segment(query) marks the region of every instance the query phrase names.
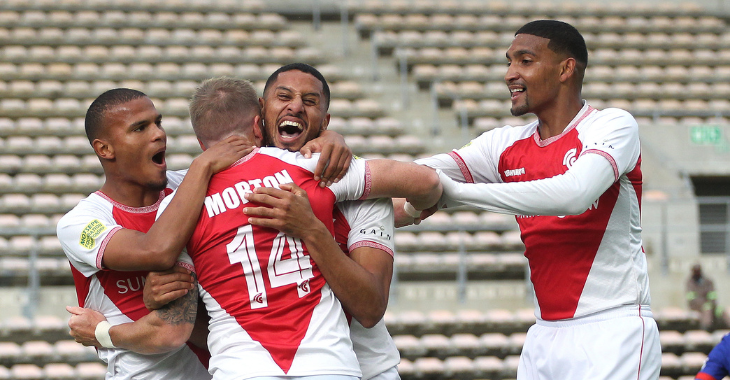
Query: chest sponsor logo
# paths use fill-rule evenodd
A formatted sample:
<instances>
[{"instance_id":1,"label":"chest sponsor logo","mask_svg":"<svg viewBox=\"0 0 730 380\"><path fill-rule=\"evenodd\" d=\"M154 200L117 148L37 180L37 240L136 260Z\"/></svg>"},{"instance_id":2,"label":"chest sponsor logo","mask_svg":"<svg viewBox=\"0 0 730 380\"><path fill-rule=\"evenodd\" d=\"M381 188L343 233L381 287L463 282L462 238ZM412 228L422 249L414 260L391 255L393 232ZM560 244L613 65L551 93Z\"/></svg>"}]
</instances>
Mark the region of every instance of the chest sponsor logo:
<instances>
[{"instance_id":1,"label":"chest sponsor logo","mask_svg":"<svg viewBox=\"0 0 730 380\"><path fill-rule=\"evenodd\" d=\"M289 174L285 169L270 176L267 176L261 179L254 179L242 181L231 187L226 188L222 191L206 197L204 201L205 207L209 217L213 217L231 209L236 209L242 204L249 203L244 194L251 193L255 188L262 187L270 187L279 188L280 184L290 183L294 182Z\"/></svg>"},{"instance_id":2,"label":"chest sponsor logo","mask_svg":"<svg viewBox=\"0 0 730 380\"><path fill-rule=\"evenodd\" d=\"M118 293L121 294L125 294L129 292L137 292L142 290L144 286L146 279L143 275L129 278L117 280L116 284Z\"/></svg>"},{"instance_id":3,"label":"chest sponsor logo","mask_svg":"<svg viewBox=\"0 0 730 380\"><path fill-rule=\"evenodd\" d=\"M505 178L506 177L510 177L514 176L523 175L525 174L525 168L520 168L516 169L509 169L504 171Z\"/></svg>"},{"instance_id":4,"label":"chest sponsor logo","mask_svg":"<svg viewBox=\"0 0 730 380\"><path fill-rule=\"evenodd\" d=\"M102 232L106 230L106 226L97 219L93 219L90 223L86 225L82 232L80 237L79 244L83 247L87 249L92 249L95 245L96 241L95 240Z\"/></svg>"},{"instance_id":5,"label":"chest sponsor logo","mask_svg":"<svg viewBox=\"0 0 730 380\"><path fill-rule=\"evenodd\" d=\"M563 165L570 169L576 160L577 158L577 149L575 148L571 148L573 149L568 150L565 155L563 161Z\"/></svg>"},{"instance_id":6,"label":"chest sponsor logo","mask_svg":"<svg viewBox=\"0 0 730 380\"><path fill-rule=\"evenodd\" d=\"M369 228L365 229L365 228L360 230L359 233L363 235L372 235L377 236L381 238L383 238L389 241L391 240L391 235L386 233L385 231L385 227L383 226L379 226L379 228Z\"/></svg>"}]
</instances>

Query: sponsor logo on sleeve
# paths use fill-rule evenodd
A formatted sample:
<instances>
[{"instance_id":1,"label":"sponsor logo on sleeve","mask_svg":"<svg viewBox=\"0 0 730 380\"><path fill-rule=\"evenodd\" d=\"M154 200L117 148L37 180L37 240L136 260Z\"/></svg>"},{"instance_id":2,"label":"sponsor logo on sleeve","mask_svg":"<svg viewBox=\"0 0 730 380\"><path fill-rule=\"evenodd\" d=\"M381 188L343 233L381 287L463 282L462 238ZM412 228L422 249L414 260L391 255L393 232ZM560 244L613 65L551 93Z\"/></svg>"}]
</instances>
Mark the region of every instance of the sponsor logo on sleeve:
<instances>
[{"instance_id":1,"label":"sponsor logo on sleeve","mask_svg":"<svg viewBox=\"0 0 730 380\"><path fill-rule=\"evenodd\" d=\"M81 234L79 244L83 247L87 249L92 249L95 245L96 242L95 239L100 236L101 233L106 230L106 226L97 219L93 219L90 223L86 225Z\"/></svg>"}]
</instances>

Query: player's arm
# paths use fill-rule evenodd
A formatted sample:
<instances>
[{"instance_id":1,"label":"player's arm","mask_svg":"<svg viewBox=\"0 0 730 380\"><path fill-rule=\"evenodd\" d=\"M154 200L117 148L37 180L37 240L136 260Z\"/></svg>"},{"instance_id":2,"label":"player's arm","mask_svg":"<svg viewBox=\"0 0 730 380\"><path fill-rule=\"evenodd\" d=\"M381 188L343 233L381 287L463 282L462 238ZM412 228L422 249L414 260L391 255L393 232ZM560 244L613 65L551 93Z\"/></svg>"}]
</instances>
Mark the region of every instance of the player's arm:
<instances>
[{"instance_id":1,"label":"player's arm","mask_svg":"<svg viewBox=\"0 0 730 380\"><path fill-rule=\"evenodd\" d=\"M306 192L294 184L283 184L280 189L272 188L258 188L255 193L247 194L247 200L269 207L246 207L243 212L249 216L249 224L272 228L283 232L287 235L301 239L329 285L346 310L365 327L372 327L381 319L387 305L390 280L392 273L393 258L386 252L368 247L364 247L353 250L351 259L342 251L327 228L313 213Z\"/></svg>"},{"instance_id":2,"label":"player's arm","mask_svg":"<svg viewBox=\"0 0 730 380\"><path fill-rule=\"evenodd\" d=\"M313 153L321 153L314 171L314 180L320 181L320 186L330 186L333 182L337 182L344 176L348 169L352 158L352 151L346 144L344 139L340 134L327 130L323 130L318 137L308 142L300 149L300 153L309 159Z\"/></svg>"},{"instance_id":3,"label":"player's arm","mask_svg":"<svg viewBox=\"0 0 730 380\"><path fill-rule=\"evenodd\" d=\"M239 136L232 136L208 149L193 161L187 174L177 190L175 198L146 234L130 229L120 229L109 240L103 253L102 262L103 267L115 270L164 270L173 266L180 252L192 234L202 208L209 178L215 173L226 168L252 150L252 145L246 139Z\"/></svg>"},{"instance_id":4,"label":"player's arm","mask_svg":"<svg viewBox=\"0 0 730 380\"><path fill-rule=\"evenodd\" d=\"M143 354L152 354L168 352L180 347L189 339L195 323L198 298L197 286L184 296L145 316L134 322L111 326L108 330L102 328L98 325L105 321L104 315L89 309L67 306L67 310L73 315L69 320L70 334L78 342L88 346L112 348L114 347L126 349ZM111 346L106 342L99 342L97 336L104 337L106 333Z\"/></svg>"},{"instance_id":5,"label":"player's arm","mask_svg":"<svg viewBox=\"0 0 730 380\"><path fill-rule=\"evenodd\" d=\"M405 198L418 210L424 210L436 204L441 196L442 188L437 172L432 168L414 163L408 163L385 159L367 160L370 188L365 198L369 199L391 197Z\"/></svg>"},{"instance_id":6,"label":"player's arm","mask_svg":"<svg viewBox=\"0 0 730 380\"><path fill-rule=\"evenodd\" d=\"M579 158L567 172L550 178L524 182L483 184L457 183L441 173L441 181L444 193L439 207L467 205L496 212L521 215L576 215L585 212L615 181L614 169L607 159L597 154L585 154Z\"/></svg>"}]
</instances>

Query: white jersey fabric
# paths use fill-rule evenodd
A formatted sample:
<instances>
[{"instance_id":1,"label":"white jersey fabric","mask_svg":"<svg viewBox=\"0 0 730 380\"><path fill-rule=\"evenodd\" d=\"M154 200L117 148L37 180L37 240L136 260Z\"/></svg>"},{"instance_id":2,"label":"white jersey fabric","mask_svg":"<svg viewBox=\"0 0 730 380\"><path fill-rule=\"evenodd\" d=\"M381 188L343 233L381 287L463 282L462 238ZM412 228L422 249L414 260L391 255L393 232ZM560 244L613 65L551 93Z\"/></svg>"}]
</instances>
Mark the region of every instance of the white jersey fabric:
<instances>
[{"instance_id":1,"label":"white jersey fabric","mask_svg":"<svg viewBox=\"0 0 730 380\"><path fill-rule=\"evenodd\" d=\"M337 203L334 215L335 238L344 253L348 253L360 247L372 247L394 255L394 218L392 202L389 198L357 201L348 201ZM399 378L397 371L388 371L399 364L400 356L396 346L382 319L372 328L364 328L354 317L350 324L350 335L357 358L362 372L362 380L367 380L385 373L381 380L391 380Z\"/></svg>"},{"instance_id":2,"label":"white jersey fabric","mask_svg":"<svg viewBox=\"0 0 730 380\"><path fill-rule=\"evenodd\" d=\"M229 168L213 176L210 182L203 211L195 231L180 260L197 273L200 293L210 317L208 346L211 356L209 369L214 379L244 379L258 377L281 376L292 377L318 375L362 376L353 350L348 324L340 303L330 289L301 241L274 230L249 225L241 209L250 205L243 195L257 187L276 187L284 183L294 182L306 191L314 214L333 232L333 208L336 201L357 199L368 196L370 179L365 160L354 160L344 179L328 188L320 188L312 178L318 155L308 160L299 154L273 148L259 148Z\"/></svg>"},{"instance_id":3,"label":"white jersey fabric","mask_svg":"<svg viewBox=\"0 0 730 380\"><path fill-rule=\"evenodd\" d=\"M154 222L159 207L164 197L182 182L183 172L168 172L168 188L161 192L158 201L151 206L138 208L121 205L100 192L93 193L65 215L58 223L57 232L60 243L71 264L80 306L101 312L112 325L136 321L148 313L143 303L142 292L147 271L115 271L102 268L102 260L107 243L118 230L125 228L147 232ZM144 355L123 349L98 349L98 356L108 364L106 379L150 379L154 380L173 379L210 379L210 375L187 345L168 353L153 355Z\"/></svg>"},{"instance_id":4,"label":"white jersey fabric","mask_svg":"<svg viewBox=\"0 0 730 380\"><path fill-rule=\"evenodd\" d=\"M638 125L631 115L620 109L597 110L586 104L561 134L545 140L540 139L537 121L521 127L505 127L484 133L461 149L418 162L441 170L445 193L439 205L467 204L499 212L516 214L530 268L530 276L534 287L537 324L531 327L521 354L518 380L653 379L658 376L661 363L661 352L656 324L651 315L647 265L641 242L640 209L642 182Z\"/></svg>"},{"instance_id":5,"label":"white jersey fabric","mask_svg":"<svg viewBox=\"0 0 730 380\"><path fill-rule=\"evenodd\" d=\"M646 259L641 245L640 208L641 190L640 149L637 124L631 115L619 109L597 110L586 104L562 134L545 140L540 140L537 121L521 127L504 127L483 134L459 150L419 162L436 168L457 181L477 184L469 185L445 186L445 191L460 193L470 200L472 205L480 206L488 204L490 210L516 214L525 246L535 292L536 317L547 320L558 320L583 316L624 305L649 305L650 299ZM564 204L568 210L575 207L576 200L561 196L574 190L570 168L586 159L603 164L609 180L583 184L585 192L598 187L599 197L579 206L585 209L577 215L560 215L559 206L552 209L553 215L540 215L535 210L544 211L545 204ZM447 194L445 203L459 204ZM600 194L602 184L609 184L609 188ZM476 199L476 193L483 197L482 205ZM502 187L500 183L511 183Z\"/></svg>"}]
</instances>

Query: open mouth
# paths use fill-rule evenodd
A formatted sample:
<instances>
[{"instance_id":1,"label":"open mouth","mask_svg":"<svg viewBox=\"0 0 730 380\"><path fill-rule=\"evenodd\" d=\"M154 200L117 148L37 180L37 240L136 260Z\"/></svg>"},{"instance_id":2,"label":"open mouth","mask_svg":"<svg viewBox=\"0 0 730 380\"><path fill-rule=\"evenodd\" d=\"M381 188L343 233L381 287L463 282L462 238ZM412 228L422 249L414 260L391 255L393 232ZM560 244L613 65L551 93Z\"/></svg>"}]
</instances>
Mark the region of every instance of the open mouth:
<instances>
[{"instance_id":1,"label":"open mouth","mask_svg":"<svg viewBox=\"0 0 730 380\"><path fill-rule=\"evenodd\" d=\"M278 127L278 132L281 137L287 140L291 140L295 139L301 135L304 130L304 128L301 123L289 120L285 120L280 123Z\"/></svg>"},{"instance_id":2,"label":"open mouth","mask_svg":"<svg viewBox=\"0 0 730 380\"><path fill-rule=\"evenodd\" d=\"M165 165L165 149L162 150L152 156L152 160L155 164L160 165Z\"/></svg>"},{"instance_id":3,"label":"open mouth","mask_svg":"<svg viewBox=\"0 0 730 380\"><path fill-rule=\"evenodd\" d=\"M524 93L526 89L523 87L510 87L509 90L511 99L514 100Z\"/></svg>"}]
</instances>

